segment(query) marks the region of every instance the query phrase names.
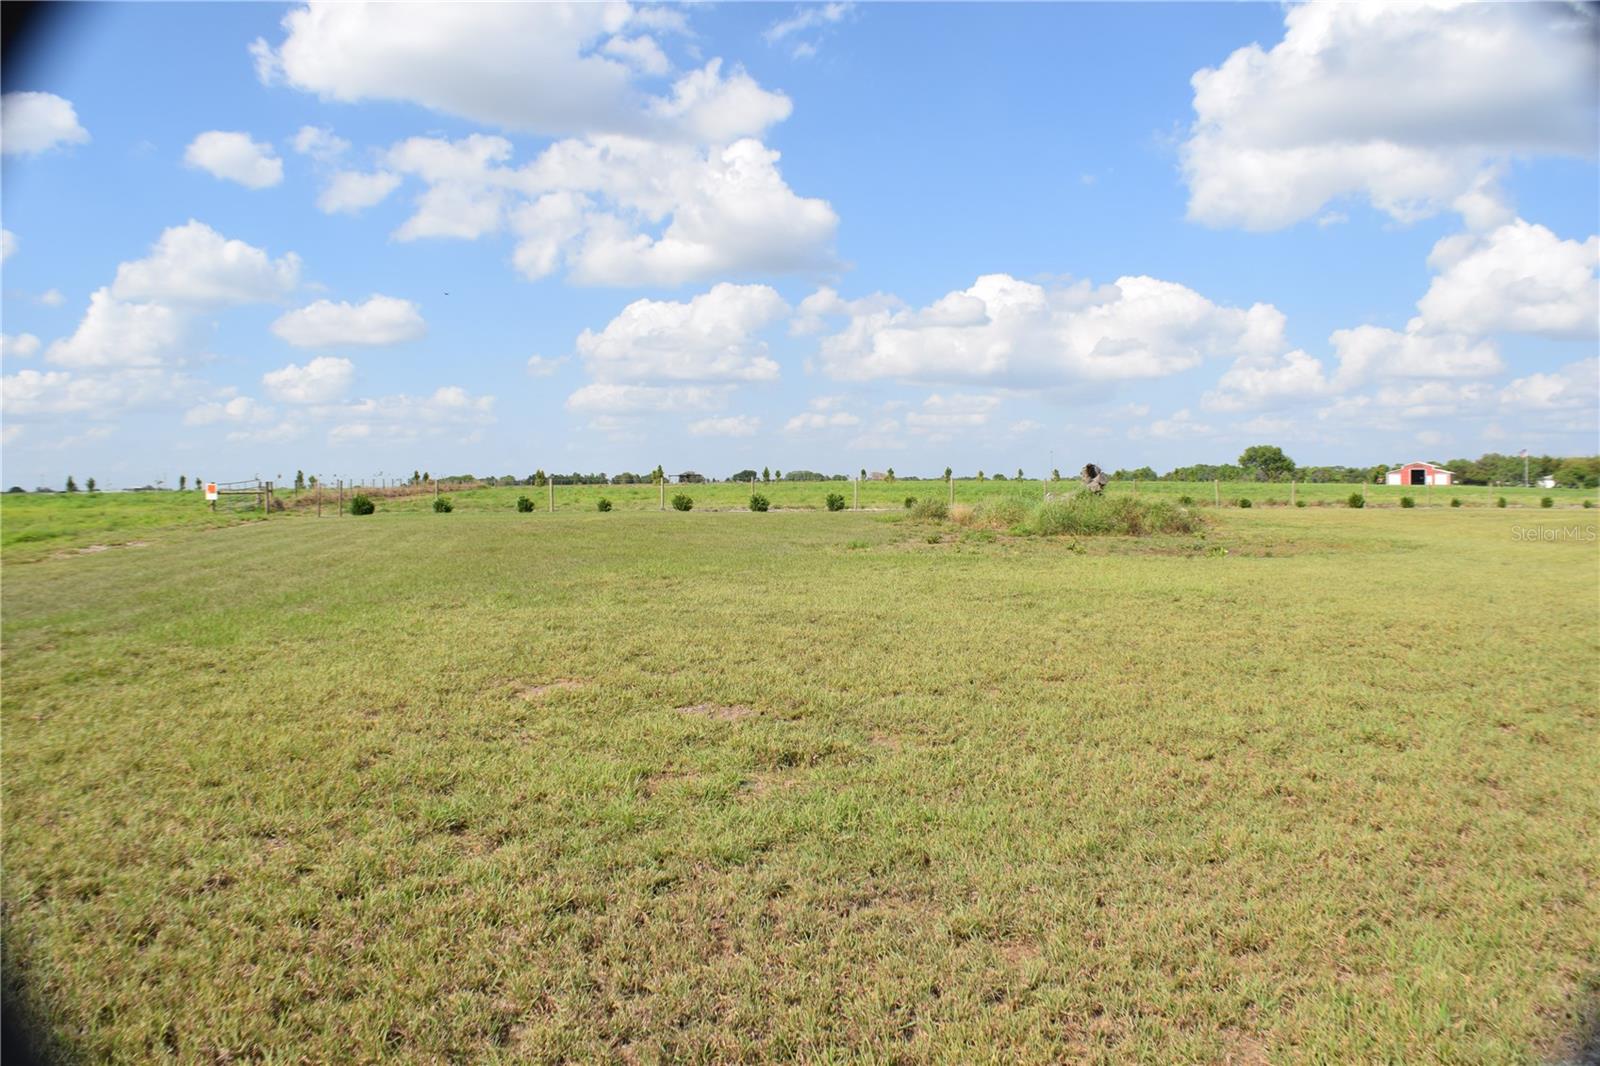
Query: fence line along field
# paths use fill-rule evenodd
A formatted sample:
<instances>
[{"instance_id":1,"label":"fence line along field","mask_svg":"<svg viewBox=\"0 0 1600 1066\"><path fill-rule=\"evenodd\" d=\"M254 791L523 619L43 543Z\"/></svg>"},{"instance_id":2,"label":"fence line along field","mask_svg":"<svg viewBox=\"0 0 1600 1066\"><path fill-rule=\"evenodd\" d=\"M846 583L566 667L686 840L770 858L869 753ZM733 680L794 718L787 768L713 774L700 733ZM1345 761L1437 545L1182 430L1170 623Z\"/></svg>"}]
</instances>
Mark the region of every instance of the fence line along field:
<instances>
[{"instance_id":1,"label":"fence line along field","mask_svg":"<svg viewBox=\"0 0 1600 1066\"><path fill-rule=\"evenodd\" d=\"M1412 511L1370 485L1368 510L1340 505L1352 486L1304 486L1310 507L1268 506L1288 485L1222 486L1255 506L1202 506L1209 486L1146 485L1190 531L1142 536L1037 536L906 512L902 500L949 492L942 481L862 485L864 513L821 510L830 482L761 486L781 513L743 513L749 486L693 485L694 511L657 513L654 486L557 486L558 513L518 513L519 486L454 492L454 512L433 514L426 495L379 499L375 515L314 521L304 504L255 522L210 513L194 495L6 497L3 501L3 995L61 1061L222 1061L1575 1062L1595 1033L1600 980L1600 597L1600 551L1582 494L1483 489L1439 490ZM976 515L1007 515L1014 482L955 485Z\"/></svg>"}]
</instances>

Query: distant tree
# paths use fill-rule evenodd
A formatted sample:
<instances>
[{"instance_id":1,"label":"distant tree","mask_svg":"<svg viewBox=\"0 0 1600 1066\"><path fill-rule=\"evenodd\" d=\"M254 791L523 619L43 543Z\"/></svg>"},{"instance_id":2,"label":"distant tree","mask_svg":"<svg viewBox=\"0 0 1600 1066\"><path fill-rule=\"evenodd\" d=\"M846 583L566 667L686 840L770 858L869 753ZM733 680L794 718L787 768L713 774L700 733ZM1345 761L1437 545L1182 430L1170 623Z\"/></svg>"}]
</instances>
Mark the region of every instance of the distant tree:
<instances>
[{"instance_id":1,"label":"distant tree","mask_svg":"<svg viewBox=\"0 0 1600 1066\"><path fill-rule=\"evenodd\" d=\"M308 476L308 483L310 488L315 489L318 484L318 478L314 475Z\"/></svg>"},{"instance_id":2,"label":"distant tree","mask_svg":"<svg viewBox=\"0 0 1600 1066\"><path fill-rule=\"evenodd\" d=\"M992 476L993 481L1003 481L1007 480L1005 474L997 473Z\"/></svg>"},{"instance_id":3,"label":"distant tree","mask_svg":"<svg viewBox=\"0 0 1600 1066\"><path fill-rule=\"evenodd\" d=\"M886 472L886 479L889 483L893 483L896 479L895 473L892 467L889 467Z\"/></svg>"},{"instance_id":4,"label":"distant tree","mask_svg":"<svg viewBox=\"0 0 1600 1066\"><path fill-rule=\"evenodd\" d=\"M532 478L532 484L537 487L545 487L547 480L547 476L541 467L534 474Z\"/></svg>"},{"instance_id":5,"label":"distant tree","mask_svg":"<svg viewBox=\"0 0 1600 1066\"><path fill-rule=\"evenodd\" d=\"M782 480L783 476L781 470L776 470L774 473L774 480Z\"/></svg>"},{"instance_id":6,"label":"distant tree","mask_svg":"<svg viewBox=\"0 0 1600 1066\"><path fill-rule=\"evenodd\" d=\"M767 483L771 481L771 477L770 468L764 467L761 473L761 479L763 483Z\"/></svg>"},{"instance_id":7,"label":"distant tree","mask_svg":"<svg viewBox=\"0 0 1600 1066\"><path fill-rule=\"evenodd\" d=\"M425 471L422 474L422 479L424 483L429 482L431 479L429 472Z\"/></svg>"},{"instance_id":8,"label":"distant tree","mask_svg":"<svg viewBox=\"0 0 1600 1066\"><path fill-rule=\"evenodd\" d=\"M96 489L96 483L93 477L86 478L86 488L88 492L93 493Z\"/></svg>"},{"instance_id":9,"label":"distant tree","mask_svg":"<svg viewBox=\"0 0 1600 1066\"><path fill-rule=\"evenodd\" d=\"M1051 472L1051 481L1061 481L1061 475L1058 468L1053 468Z\"/></svg>"},{"instance_id":10,"label":"distant tree","mask_svg":"<svg viewBox=\"0 0 1600 1066\"><path fill-rule=\"evenodd\" d=\"M294 486L295 491L303 491L306 487L306 483L304 471L297 469L295 477Z\"/></svg>"},{"instance_id":11,"label":"distant tree","mask_svg":"<svg viewBox=\"0 0 1600 1066\"><path fill-rule=\"evenodd\" d=\"M69 493L74 493L78 491L78 487L72 475L67 475L66 482L65 491Z\"/></svg>"},{"instance_id":12,"label":"distant tree","mask_svg":"<svg viewBox=\"0 0 1600 1066\"><path fill-rule=\"evenodd\" d=\"M863 481L867 480L867 472L865 468L862 468L859 473L859 479Z\"/></svg>"},{"instance_id":13,"label":"distant tree","mask_svg":"<svg viewBox=\"0 0 1600 1066\"><path fill-rule=\"evenodd\" d=\"M1022 468L1018 468L1015 479L1019 481L1024 480L1024 474Z\"/></svg>"},{"instance_id":14,"label":"distant tree","mask_svg":"<svg viewBox=\"0 0 1600 1066\"><path fill-rule=\"evenodd\" d=\"M976 478L980 483L986 480L984 471L980 468L977 472Z\"/></svg>"},{"instance_id":15,"label":"distant tree","mask_svg":"<svg viewBox=\"0 0 1600 1066\"><path fill-rule=\"evenodd\" d=\"M1295 465L1292 459L1286 455L1280 447L1272 445L1257 445L1246 448L1239 458L1238 463L1255 481L1274 481L1286 478L1295 472Z\"/></svg>"},{"instance_id":16,"label":"distant tree","mask_svg":"<svg viewBox=\"0 0 1600 1066\"><path fill-rule=\"evenodd\" d=\"M944 471L944 480L948 482L952 480L953 476L953 471L951 467L947 466Z\"/></svg>"},{"instance_id":17,"label":"distant tree","mask_svg":"<svg viewBox=\"0 0 1600 1066\"><path fill-rule=\"evenodd\" d=\"M184 491L186 487L186 475L180 475L179 480L179 490Z\"/></svg>"}]
</instances>

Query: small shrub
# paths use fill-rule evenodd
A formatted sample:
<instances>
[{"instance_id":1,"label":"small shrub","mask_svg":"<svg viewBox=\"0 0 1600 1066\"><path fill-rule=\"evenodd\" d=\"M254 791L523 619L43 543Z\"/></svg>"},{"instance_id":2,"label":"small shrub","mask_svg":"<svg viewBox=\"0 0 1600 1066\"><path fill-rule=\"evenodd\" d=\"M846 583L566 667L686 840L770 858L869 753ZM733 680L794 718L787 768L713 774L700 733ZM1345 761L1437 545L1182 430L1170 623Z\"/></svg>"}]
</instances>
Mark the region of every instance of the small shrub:
<instances>
[{"instance_id":1,"label":"small shrub","mask_svg":"<svg viewBox=\"0 0 1600 1066\"><path fill-rule=\"evenodd\" d=\"M1248 498L1240 498L1238 502L1238 506L1243 509L1248 509L1252 507L1252 501Z\"/></svg>"},{"instance_id":2,"label":"small shrub","mask_svg":"<svg viewBox=\"0 0 1600 1066\"><path fill-rule=\"evenodd\" d=\"M446 497L436 497L433 501L432 508L435 513L451 513L453 510L453 503Z\"/></svg>"},{"instance_id":3,"label":"small shrub","mask_svg":"<svg viewBox=\"0 0 1600 1066\"><path fill-rule=\"evenodd\" d=\"M692 498L687 495L679 493L673 496L671 501L672 507L676 510L684 512L690 511L693 506Z\"/></svg>"},{"instance_id":4,"label":"small shrub","mask_svg":"<svg viewBox=\"0 0 1600 1066\"><path fill-rule=\"evenodd\" d=\"M1178 503L1183 506L1193 506L1195 501L1193 497L1188 495L1180 495Z\"/></svg>"},{"instance_id":5,"label":"small shrub","mask_svg":"<svg viewBox=\"0 0 1600 1066\"><path fill-rule=\"evenodd\" d=\"M534 502L528 497L524 495L518 498L516 506L518 512L523 513L530 513L534 511L535 507Z\"/></svg>"},{"instance_id":6,"label":"small shrub","mask_svg":"<svg viewBox=\"0 0 1600 1066\"><path fill-rule=\"evenodd\" d=\"M914 519L943 520L948 517L948 509L944 500L934 499L915 500L911 515Z\"/></svg>"},{"instance_id":7,"label":"small shrub","mask_svg":"<svg viewBox=\"0 0 1600 1066\"><path fill-rule=\"evenodd\" d=\"M1595 506L1594 501L1586 498L1583 501L1582 505L1584 509L1590 509Z\"/></svg>"},{"instance_id":8,"label":"small shrub","mask_svg":"<svg viewBox=\"0 0 1600 1066\"><path fill-rule=\"evenodd\" d=\"M1298 508L1303 508L1307 506L1307 501L1302 498L1296 500L1295 505Z\"/></svg>"},{"instance_id":9,"label":"small shrub","mask_svg":"<svg viewBox=\"0 0 1600 1066\"><path fill-rule=\"evenodd\" d=\"M867 549L869 545L868 541L856 539L848 542L846 546L850 550L860 550Z\"/></svg>"},{"instance_id":10,"label":"small shrub","mask_svg":"<svg viewBox=\"0 0 1600 1066\"><path fill-rule=\"evenodd\" d=\"M938 533L930 533L925 538L925 542L929 544L938 544L943 542L943 535Z\"/></svg>"},{"instance_id":11,"label":"small shrub","mask_svg":"<svg viewBox=\"0 0 1600 1066\"><path fill-rule=\"evenodd\" d=\"M1554 501L1552 497L1546 496L1541 498L1540 504L1541 508L1552 508L1554 505Z\"/></svg>"},{"instance_id":12,"label":"small shrub","mask_svg":"<svg viewBox=\"0 0 1600 1066\"><path fill-rule=\"evenodd\" d=\"M369 515L375 512L375 505L371 499L362 493L352 497L350 504L350 511L352 515Z\"/></svg>"},{"instance_id":13,"label":"small shrub","mask_svg":"<svg viewBox=\"0 0 1600 1066\"><path fill-rule=\"evenodd\" d=\"M1495 507L1504 509L1509 505L1506 497L1501 496L1496 498L1496 502Z\"/></svg>"},{"instance_id":14,"label":"small shrub","mask_svg":"<svg viewBox=\"0 0 1600 1066\"><path fill-rule=\"evenodd\" d=\"M1360 492L1350 494L1347 500L1347 506L1350 508L1359 509L1365 507L1365 497Z\"/></svg>"},{"instance_id":15,"label":"small shrub","mask_svg":"<svg viewBox=\"0 0 1600 1066\"><path fill-rule=\"evenodd\" d=\"M1450 506L1453 508L1458 508L1462 506L1462 501L1457 497L1452 497L1450 501Z\"/></svg>"},{"instance_id":16,"label":"small shrub","mask_svg":"<svg viewBox=\"0 0 1600 1066\"><path fill-rule=\"evenodd\" d=\"M829 493L826 498L826 506L829 511L835 512L844 510L845 506L845 499L842 494L834 493Z\"/></svg>"},{"instance_id":17,"label":"small shrub","mask_svg":"<svg viewBox=\"0 0 1600 1066\"><path fill-rule=\"evenodd\" d=\"M613 505L609 499L602 497L597 502L597 510L602 513L609 512L613 509ZM689 508L679 508L685 510Z\"/></svg>"},{"instance_id":18,"label":"small shrub","mask_svg":"<svg viewBox=\"0 0 1600 1066\"><path fill-rule=\"evenodd\" d=\"M913 496L907 496L904 500L904 508L908 510L912 509L917 502L917 498Z\"/></svg>"},{"instance_id":19,"label":"small shrub","mask_svg":"<svg viewBox=\"0 0 1600 1066\"><path fill-rule=\"evenodd\" d=\"M1400 507L1404 509L1410 509L1415 507L1415 502L1414 498L1407 496L1401 496L1399 503Z\"/></svg>"},{"instance_id":20,"label":"small shrub","mask_svg":"<svg viewBox=\"0 0 1600 1066\"><path fill-rule=\"evenodd\" d=\"M749 505L751 512L767 512L770 507L770 501L764 495L754 494L750 498Z\"/></svg>"}]
</instances>

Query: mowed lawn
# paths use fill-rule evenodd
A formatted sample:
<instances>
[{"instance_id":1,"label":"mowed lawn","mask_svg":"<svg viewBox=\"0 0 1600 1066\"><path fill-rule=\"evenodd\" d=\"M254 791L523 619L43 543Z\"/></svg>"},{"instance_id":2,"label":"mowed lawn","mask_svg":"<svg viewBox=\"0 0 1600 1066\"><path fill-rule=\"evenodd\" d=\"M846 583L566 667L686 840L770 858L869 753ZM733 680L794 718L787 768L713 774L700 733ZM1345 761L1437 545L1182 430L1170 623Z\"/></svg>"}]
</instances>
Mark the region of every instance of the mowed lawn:
<instances>
[{"instance_id":1,"label":"mowed lawn","mask_svg":"<svg viewBox=\"0 0 1600 1066\"><path fill-rule=\"evenodd\" d=\"M1465 509L1223 508L1205 539L1020 539L882 514L393 512L139 533L146 546L7 560L3 572L4 994L50 1032L63 1059L222 1061L1516 1062L1571 1058L1594 1033L1600 992L1600 565L1595 511Z\"/></svg>"}]
</instances>

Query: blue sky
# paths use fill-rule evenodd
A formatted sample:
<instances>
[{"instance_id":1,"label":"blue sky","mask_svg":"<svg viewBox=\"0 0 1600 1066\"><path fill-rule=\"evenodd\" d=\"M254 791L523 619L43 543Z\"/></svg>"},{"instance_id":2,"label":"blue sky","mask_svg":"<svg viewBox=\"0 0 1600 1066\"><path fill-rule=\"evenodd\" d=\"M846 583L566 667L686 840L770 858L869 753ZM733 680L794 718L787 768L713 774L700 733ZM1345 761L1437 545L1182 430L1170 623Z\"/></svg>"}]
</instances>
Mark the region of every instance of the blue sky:
<instances>
[{"instance_id":1,"label":"blue sky","mask_svg":"<svg viewBox=\"0 0 1600 1066\"><path fill-rule=\"evenodd\" d=\"M1378 463L1506 451L1594 453L1598 426L1595 12L1562 6L1062 5L337 6L76 5L4 70L3 482L28 486L93 475L106 486L197 476L595 470L890 467L904 473L1181 464L1232 459L1249 443L1277 442L1303 463Z\"/></svg>"}]
</instances>

